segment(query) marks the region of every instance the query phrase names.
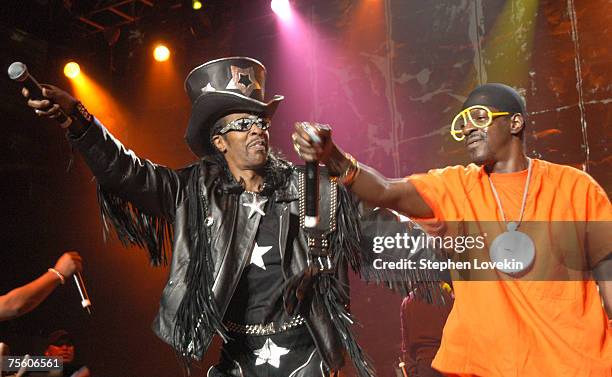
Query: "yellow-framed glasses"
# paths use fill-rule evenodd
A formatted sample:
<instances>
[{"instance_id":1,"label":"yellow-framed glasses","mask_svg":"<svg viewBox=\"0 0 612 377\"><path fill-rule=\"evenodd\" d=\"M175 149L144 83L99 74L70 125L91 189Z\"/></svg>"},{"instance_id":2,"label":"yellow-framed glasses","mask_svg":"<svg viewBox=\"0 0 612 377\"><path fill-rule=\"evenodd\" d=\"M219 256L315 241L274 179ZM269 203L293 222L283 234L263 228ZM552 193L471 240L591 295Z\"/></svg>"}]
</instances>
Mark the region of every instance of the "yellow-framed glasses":
<instances>
[{"instance_id":1,"label":"yellow-framed glasses","mask_svg":"<svg viewBox=\"0 0 612 377\"><path fill-rule=\"evenodd\" d=\"M460 141L464 140L465 136L463 132L465 126L469 121L476 127L481 129L490 126L494 118L499 116L510 115L510 112L493 112L488 107L481 105L474 105L463 110L455 116L452 122L450 131L451 135L456 141Z\"/></svg>"}]
</instances>

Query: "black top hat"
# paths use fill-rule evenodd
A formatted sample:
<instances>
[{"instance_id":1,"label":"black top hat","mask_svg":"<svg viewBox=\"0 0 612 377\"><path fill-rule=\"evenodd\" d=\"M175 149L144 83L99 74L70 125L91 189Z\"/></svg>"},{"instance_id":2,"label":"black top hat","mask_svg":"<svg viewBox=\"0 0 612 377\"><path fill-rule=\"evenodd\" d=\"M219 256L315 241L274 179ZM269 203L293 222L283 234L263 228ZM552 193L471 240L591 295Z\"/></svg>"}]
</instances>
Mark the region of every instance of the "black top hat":
<instances>
[{"instance_id":1,"label":"black top hat","mask_svg":"<svg viewBox=\"0 0 612 377\"><path fill-rule=\"evenodd\" d=\"M185 81L185 89L192 103L192 111L185 137L187 143L190 148L197 156L202 157L213 153L214 148L210 141L210 131L217 120L226 115L239 112L251 113L271 118L283 96L276 95L268 102L264 102L266 68L261 63L255 59L244 57L230 57L210 61L192 70L188 75Z\"/></svg>"}]
</instances>

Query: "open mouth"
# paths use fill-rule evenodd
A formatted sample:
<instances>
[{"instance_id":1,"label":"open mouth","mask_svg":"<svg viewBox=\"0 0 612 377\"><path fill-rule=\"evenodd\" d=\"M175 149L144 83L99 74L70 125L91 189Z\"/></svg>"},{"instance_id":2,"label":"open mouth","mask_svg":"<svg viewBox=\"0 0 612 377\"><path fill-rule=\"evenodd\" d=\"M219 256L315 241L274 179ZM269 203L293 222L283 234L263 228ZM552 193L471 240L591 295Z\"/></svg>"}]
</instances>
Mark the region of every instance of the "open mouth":
<instances>
[{"instance_id":1,"label":"open mouth","mask_svg":"<svg viewBox=\"0 0 612 377\"><path fill-rule=\"evenodd\" d=\"M265 151L267 147L267 144L265 140L264 139L261 139L250 142L247 146L247 148L256 150L261 151Z\"/></svg>"},{"instance_id":2,"label":"open mouth","mask_svg":"<svg viewBox=\"0 0 612 377\"><path fill-rule=\"evenodd\" d=\"M479 142L483 141L483 139L479 137L474 137L470 139L469 138L466 144L467 147L474 147L478 145L479 143Z\"/></svg>"}]
</instances>

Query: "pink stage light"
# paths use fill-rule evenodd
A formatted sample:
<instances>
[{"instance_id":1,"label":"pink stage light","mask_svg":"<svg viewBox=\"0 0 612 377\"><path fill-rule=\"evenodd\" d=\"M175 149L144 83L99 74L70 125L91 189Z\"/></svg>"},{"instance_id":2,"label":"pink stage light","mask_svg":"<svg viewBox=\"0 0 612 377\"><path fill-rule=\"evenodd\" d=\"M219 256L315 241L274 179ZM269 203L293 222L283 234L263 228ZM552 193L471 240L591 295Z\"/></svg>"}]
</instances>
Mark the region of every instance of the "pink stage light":
<instances>
[{"instance_id":1,"label":"pink stage light","mask_svg":"<svg viewBox=\"0 0 612 377\"><path fill-rule=\"evenodd\" d=\"M290 0L272 0L271 3L271 8L281 19L286 20L290 19L291 17L291 7L289 1Z\"/></svg>"}]
</instances>

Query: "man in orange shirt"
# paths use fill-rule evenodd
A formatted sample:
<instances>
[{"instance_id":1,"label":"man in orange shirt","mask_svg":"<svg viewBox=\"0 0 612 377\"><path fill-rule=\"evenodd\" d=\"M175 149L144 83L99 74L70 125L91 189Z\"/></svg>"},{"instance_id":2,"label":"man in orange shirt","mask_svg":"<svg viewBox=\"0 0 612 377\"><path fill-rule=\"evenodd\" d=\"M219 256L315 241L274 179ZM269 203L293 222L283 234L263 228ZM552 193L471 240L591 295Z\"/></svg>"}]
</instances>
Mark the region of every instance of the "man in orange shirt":
<instances>
[{"instance_id":1,"label":"man in orange shirt","mask_svg":"<svg viewBox=\"0 0 612 377\"><path fill-rule=\"evenodd\" d=\"M317 128L320 143L314 143L306 130L297 126L293 138L295 149L305 161L319 160L359 197L371 205L395 209L427 226L430 231L442 229L451 222L492 222L506 226L507 230L494 240L490 247L491 262L506 253L526 263L515 271L494 270L495 279L484 281L455 281L455 302L445 327L441 347L433 362L433 367L449 376L612 376L612 332L608 320L612 315L612 258L610 240L612 207L606 193L588 174L574 168L526 157L524 135L526 111L523 99L515 90L503 84L484 84L470 93L461 111L453 120L451 134L458 142L463 140L473 163L467 166L454 166L413 175L403 179L387 179L371 168L358 163L332 142L330 129ZM588 245L584 259L588 278L556 279L529 279L535 274L552 268L551 263L564 264L542 246L543 242L558 243L559 237L572 236L572 232L542 232L536 237L525 230L530 222L554 222L586 223L587 230L594 223L605 235L603 243L591 232L575 236L573 246ZM520 247L508 242L508 238L522 242ZM608 318L601 304L603 298Z\"/></svg>"}]
</instances>

